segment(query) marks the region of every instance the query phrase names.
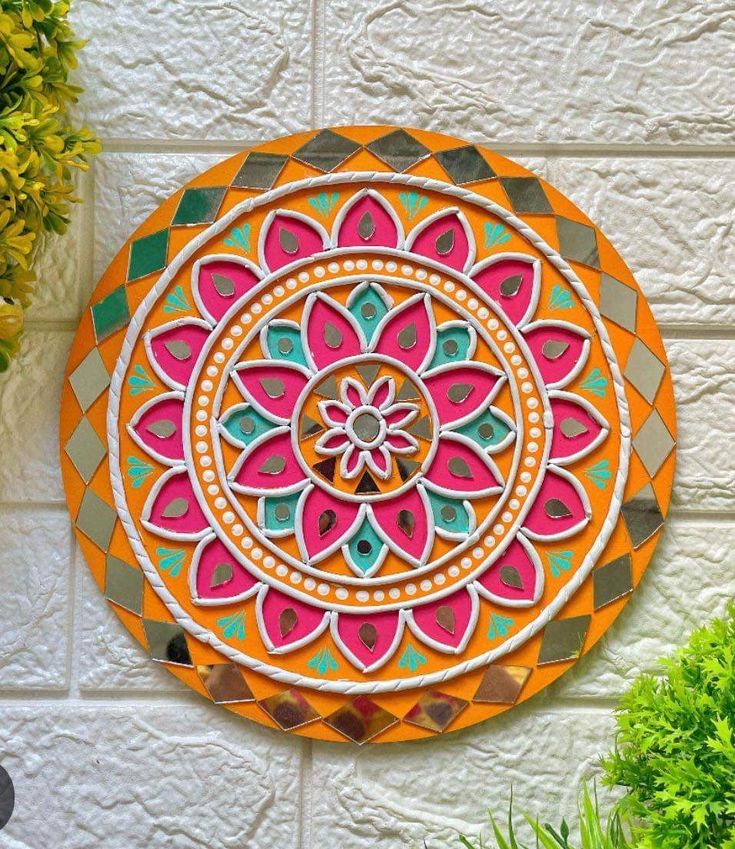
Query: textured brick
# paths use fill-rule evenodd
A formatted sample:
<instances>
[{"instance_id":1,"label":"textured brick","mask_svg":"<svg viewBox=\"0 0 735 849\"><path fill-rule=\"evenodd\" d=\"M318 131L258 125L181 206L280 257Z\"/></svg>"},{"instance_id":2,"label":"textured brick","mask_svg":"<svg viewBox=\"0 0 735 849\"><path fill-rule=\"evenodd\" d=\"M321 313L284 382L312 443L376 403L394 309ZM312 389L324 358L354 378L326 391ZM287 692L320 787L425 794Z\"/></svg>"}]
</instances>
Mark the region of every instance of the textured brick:
<instances>
[{"instance_id":1,"label":"textured brick","mask_svg":"<svg viewBox=\"0 0 735 849\"><path fill-rule=\"evenodd\" d=\"M573 819L576 793L583 779L594 773L598 756L611 745L612 720L605 711L550 712L537 700L481 725L428 743L370 747L362 750L314 744L312 775L311 846L337 845L358 849L395 849L405 846L447 846L458 844L457 831L473 836L488 831L487 809L502 817L506 813L512 785L516 809L558 821L563 815Z\"/></svg>"},{"instance_id":2,"label":"textured brick","mask_svg":"<svg viewBox=\"0 0 735 849\"><path fill-rule=\"evenodd\" d=\"M78 76L86 89L78 108L79 117L93 126L104 138L191 139L232 139L268 137L308 129L310 101L310 4L287 0L256 4L240 2L221 3L181 0L177 2L117 3L110 0L83 0L73 7L77 33L90 41L81 55Z\"/></svg>"},{"instance_id":3,"label":"textured brick","mask_svg":"<svg viewBox=\"0 0 735 849\"><path fill-rule=\"evenodd\" d=\"M187 687L161 665L154 662L144 648L130 635L106 601L84 564L80 602L81 615L79 682L82 691L152 691L159 693L166 691L187 691Z\"/></svg>"},{"instance_id":4,"label":"textured brick","mask_svg":"<svg viewBox=\"0 0 735 849\"><path fill-rule=\"evenodd\" d=\"M201 154L111 154L100 155L95 166L95 253L94 260L95 278L101 276L106 267L134 230L167 198L187 182L226 157Z\"/></svg>"},{"instance_id":5,"label":"textured brick","mask_svg":"<svg viewBox=\"0 0 735 849\"><path fill-rule=\"evenodd\" d=\"M480 4L463 0L412 0L403 3L344 0L326 0L324 115L326 123L363 123L391 121L503 142L602 142L722 143L732 142L735 120L730 104L729 58L735 22L726 2L708 6L681 0L666 4L603 4L588 0L570 6L557 0L523 0L510 4Z\"/></svg>"},{"instance_id":6,"label":"textured brick","mask_svg":"<svg viewBox=\"0 0 735 849\"><path fill-rule=\"evenodd\" d=\"M678 324L732 326L735 316L735 299L732 292L732 269L735 264L735 163L729 159L561 159L552 161L549 180L573 200L598 224L629 263L652 306L658 321Z\"/></svg>"},{"instance_id":7,"label":"textured brick","mask_svg":"<svg viewBox=\"0 0 735 849\"><path fill-rule=\"evenodd\" d=\"M0 501L63 501L63 496L58 457L58 432L59 400L64 368L72 339L72 333L35 330L25 334L20 356L0 381L0 444L2 448L2 461L0 465Z\"/></svg>"},{"instance_id":8,"label":"textured brick","mask_svg":"<svg viewBox=\"0 0 735 849\"><path fill-rule=\"evenodd\" d=\"M196 703L193 698L179 705L100 705L89 707L70 704L39 708L10 705L0 706L0 760L15 782L16 811L3 833L3 845L19 849L55 846L94 849L101 846L159 849L234 849L238 847L294 849L297 845L300 746L297 742Z\"/></svg>"},{"instance_id":9,"label":"textured brick","mask_svg":"<svg viewBox=\"0 0 735 849\"><path fill-rule=\"evenodd\" d=\"M733 573L731 552L735 546L735 525L696 524L673 518L668 526L655 556L641 584L614 625L591 652L569 671L549 693L549 697L618 697L627 689L639 672L655 670L658 659L671 652L672 647L684 644L690 632L712 617L723 613L727 603L735 594L735 577Z\"/></svg>"},{"instance_id":10,"label":"textured brick","mask_svg":"<svg viewBox=\"0 0 735 849\"><path fill-rule=\"evenodd\" d=\"M71 550L71 532L68 518L63 508L34 510L22 508L0 507L0 524L3 528L0 555L0 623L0 689L59 689L67 686L67 640L69 567Z\"/></svg>"}]
</instances>

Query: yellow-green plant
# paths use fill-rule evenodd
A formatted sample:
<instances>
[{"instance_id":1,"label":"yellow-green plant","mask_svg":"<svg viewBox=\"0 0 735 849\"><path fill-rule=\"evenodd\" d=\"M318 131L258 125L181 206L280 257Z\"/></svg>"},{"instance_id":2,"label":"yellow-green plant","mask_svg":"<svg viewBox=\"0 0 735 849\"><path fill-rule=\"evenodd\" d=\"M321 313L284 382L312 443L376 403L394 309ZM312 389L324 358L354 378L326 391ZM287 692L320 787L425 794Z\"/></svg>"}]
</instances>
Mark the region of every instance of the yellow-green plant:
<instances>
[{"instance_id":1,"label":"yellow-green plant","mask_svg":"<svg viewBox=\"0 0 735 849\"><path fill-rule=\"evenodd\" d=\"M78 200L73 193L72 168L87 168L86 156L99 151L99 142L87 128L73 128L65 113L68 104L75 101L81 89L69 82L69 71L76 66L76 52L84 43L75 39L67 18L70 3L51 0L0 0L0 371L5 370L18 347L23 326L23 309L29 305L34 286L33 257L43 232L64 233L69 221L70 204Z\"/></svg>"}]
</instances>

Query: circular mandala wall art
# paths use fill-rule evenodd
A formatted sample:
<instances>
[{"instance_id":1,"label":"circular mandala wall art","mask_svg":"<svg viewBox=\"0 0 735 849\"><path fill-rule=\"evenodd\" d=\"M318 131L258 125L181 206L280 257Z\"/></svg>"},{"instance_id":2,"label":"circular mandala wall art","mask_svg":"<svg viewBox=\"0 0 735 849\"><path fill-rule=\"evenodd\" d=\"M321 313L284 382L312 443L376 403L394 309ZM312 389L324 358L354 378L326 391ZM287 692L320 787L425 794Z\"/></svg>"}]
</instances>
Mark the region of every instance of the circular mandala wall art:
<instances>
[{"instance_id":1,"label":"circular mandala wall art","mask_svg":"<svg viewBox=\"0 0 735 849\"><path fill-rule=\"evenodd\" d=\"M573 204L541 178L489 150L438 134L386 127L357 127L313 132L274 141L233 157L195 179L156 210L116 257L92 296L71 351L62 403L62 463L70 509L88 565L111 606L150 655L206 698L259 723L316 738L363 743L427 738L477 723L522 702L555 680L598 641L642 578L668 509L674 464L674 402L666 358L651 312L630 271L599 230Z\"/></svg>"}]
</instances>

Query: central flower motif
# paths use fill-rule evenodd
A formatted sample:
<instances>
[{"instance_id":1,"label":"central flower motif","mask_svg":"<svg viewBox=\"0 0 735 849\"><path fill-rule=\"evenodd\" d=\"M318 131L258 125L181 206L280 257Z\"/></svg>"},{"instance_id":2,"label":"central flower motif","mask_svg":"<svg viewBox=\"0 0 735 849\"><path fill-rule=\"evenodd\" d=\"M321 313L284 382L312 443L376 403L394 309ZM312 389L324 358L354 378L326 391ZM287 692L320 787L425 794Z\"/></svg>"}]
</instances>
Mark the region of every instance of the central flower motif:
<instances>
[{"instance_id":1,"label":"central flower motif","mask_svg":"<svg viewBox=\"0 0 735 849\"><path fill-rule=\"evenodd\" d=\"M387 481L393 473L394 456L409 456L417 454L419 447L418 440L404 429L418 416L420 408L417 404L409 402L395 402L396 386L394 376L386 375L368 389L360 382L348 377L341 380L340 401L324 400L317 402L322 420L329 429L320 437L315 446L315 452L328 456L341 455L339 474L344 480L351 480L361 475L367 466L371 475Z\"/></svg>"}]
</instances>

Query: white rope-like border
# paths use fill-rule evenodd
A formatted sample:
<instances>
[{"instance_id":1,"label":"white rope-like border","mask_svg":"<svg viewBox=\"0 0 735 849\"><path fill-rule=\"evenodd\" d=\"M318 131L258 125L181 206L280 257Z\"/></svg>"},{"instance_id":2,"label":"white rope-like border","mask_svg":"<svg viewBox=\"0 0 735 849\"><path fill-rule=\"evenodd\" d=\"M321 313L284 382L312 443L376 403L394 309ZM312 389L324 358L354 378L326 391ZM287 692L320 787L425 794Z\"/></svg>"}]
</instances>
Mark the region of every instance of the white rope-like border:
<instances>
[{"instance_id":1,"label":"white rope-like border","mask_svg":"<svg viewBox=\"0 0 735 849\"><path fill-rule=\"evenodd\" d=\"M314 177L287 184L262 195L244 201L194 239L178 254L140 304L128 327L111 381L107 416L111 482L116 506L131 545L142 568L152 586L179 625L197 639L211 646L229 659L282 683L346 695L386 693L435 685L482 667L513 651L542 629L564 606L585 580L607 543L616 525L628 472L631 435L629 412L622 378L615 353L596 305L570 265L541 238L529 225L498 204L467 189L428 178L386 172L343 172ZM595 542L572 579L537 619L530 623L506 642L483 654L450 668L411 678L386 681L351 682L316 679L281 669L254 659L223 643L214 634L193 621L167 589L143 546L127 507L121 475L117 433L121 389L135 342L148 312L189 257L204 244L242 215L294 192L326 186L367 182L405 185L460 198L499 217L519 232L557 268L583 302L593 321L610 368L620 419L620 437L619 466L612 495L610 508Z\"/></svg>"}]
</instances>

